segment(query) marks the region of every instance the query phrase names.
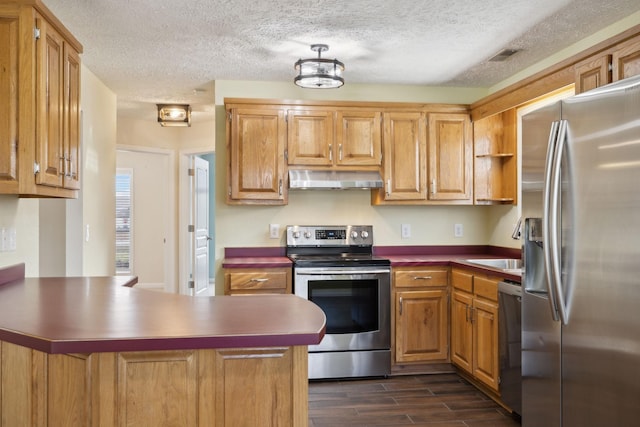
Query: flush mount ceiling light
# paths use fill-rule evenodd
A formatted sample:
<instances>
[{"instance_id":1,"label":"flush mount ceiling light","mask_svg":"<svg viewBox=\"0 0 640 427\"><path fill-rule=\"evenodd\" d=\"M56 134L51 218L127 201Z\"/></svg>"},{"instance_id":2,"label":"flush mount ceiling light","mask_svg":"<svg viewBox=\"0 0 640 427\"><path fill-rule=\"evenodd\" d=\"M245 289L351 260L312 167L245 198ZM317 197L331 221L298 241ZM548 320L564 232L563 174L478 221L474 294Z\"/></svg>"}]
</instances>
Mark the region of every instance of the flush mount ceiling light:
<instances>
[{"instance_id":1,"label":"flush mount ceiling light","mask_svg":"<svg viewBox=\"0 0 640 427\"><path fill-rule=\"evenodd\" d=\"M304 59L300 59L295 63L294 67L298 74L294 79L294 83L299 86L305 88L321 89L330 88L339 88L344 84L344 80L342 76L344 69L344 64L336 59L331 59L321 58L321 53L328 50L330 46L323 44L312 44L311 50L318 53L317 58Z\"/></svg>"},{"instance_id":2,"label":"flush mount ceiling light","mask_svg":"<svg viewBox=\"0 0 640 427\"><path fill-rule=\"evenodd\" d=\"M191 107L187 104L157 104L158 111L157 120L162 127L175 127L182 126L184 127L191 126Z\"/></svg>"}]
</instances>

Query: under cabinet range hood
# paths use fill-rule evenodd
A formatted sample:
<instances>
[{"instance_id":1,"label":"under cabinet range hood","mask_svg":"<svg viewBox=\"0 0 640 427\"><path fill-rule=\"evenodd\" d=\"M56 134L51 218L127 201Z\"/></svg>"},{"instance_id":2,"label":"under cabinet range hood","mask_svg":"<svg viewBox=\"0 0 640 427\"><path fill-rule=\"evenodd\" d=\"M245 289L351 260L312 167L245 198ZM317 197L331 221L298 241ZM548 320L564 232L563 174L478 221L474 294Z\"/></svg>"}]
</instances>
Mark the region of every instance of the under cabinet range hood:
<instances>
[{"instance_id":1,"label":"under cabinet range hood","mask_svg":"<svg viewBox=\"0 0 640 427\"><path fill-rule=\"evenodd\" d=\"M379 172L375 171L347 171L325 170L289 170L289 188L303 190L308 189L325 190L338 189L342 190L351 189L362 189L383 188L383 181Z\"/></svg>"}]
</instances>

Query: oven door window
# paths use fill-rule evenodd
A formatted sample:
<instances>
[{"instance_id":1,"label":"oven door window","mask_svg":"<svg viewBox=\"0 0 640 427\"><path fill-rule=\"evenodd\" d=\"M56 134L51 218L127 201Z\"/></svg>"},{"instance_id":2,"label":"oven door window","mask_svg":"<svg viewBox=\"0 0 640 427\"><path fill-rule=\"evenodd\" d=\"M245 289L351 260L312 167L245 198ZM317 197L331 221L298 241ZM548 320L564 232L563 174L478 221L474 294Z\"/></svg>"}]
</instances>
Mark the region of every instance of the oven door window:
<instances>
[{"instance_id":1,"label":"oven door window","mask_svg":"<svg viewBox=\"0 0 640 427\"><path fill-rule=\"evenodd\" d=\"M327 321L326 328L326 334L343 334L367 332L379 330L379 321L378 280L370 280L312 280L308 281L309 299L321 308L325 313Z\"/></svg>"}]
</instances>

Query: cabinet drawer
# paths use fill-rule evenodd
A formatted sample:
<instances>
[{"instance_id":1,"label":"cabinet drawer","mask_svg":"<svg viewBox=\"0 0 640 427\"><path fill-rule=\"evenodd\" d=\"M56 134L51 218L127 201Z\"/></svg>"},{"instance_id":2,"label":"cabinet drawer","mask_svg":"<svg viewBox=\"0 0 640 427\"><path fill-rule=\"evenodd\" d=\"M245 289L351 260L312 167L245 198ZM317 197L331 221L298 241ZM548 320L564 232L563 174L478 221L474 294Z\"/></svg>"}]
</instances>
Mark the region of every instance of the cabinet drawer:
<instances>
[{"instance_id":1,"label":"cabinet drawer","mask_svg":"<svg viewBox=\"0 0 640 427\"><path fill-rule=\"evenodd\" d=\"M497 286L498 280L480 276L474 276L474 294L477 296L489 299L489 300L496 301L498 300L498 293Z\"/></svg>"},{"instance_id":2,"label":"cabinet drawer","mask_svg":"<svg viewBox=\"0 0 640 427\"><path fill-rule=\"evenodd\" d=\"M287 291L288 285L288 273L284 270L280 271L257 271L229 272L225 273L225 281L227 285L227 291L233 293L238 293L238 291L243 291L266 290L274 292L283 292Z\"/></svg>"},{"instance_id":3,"label":"cabinet drawer","mask_svg":"<svg viewBox=\"0 0 640 427\"><path fill-rule=\"evenodd\" d=\"M448 283L448 269L444 268L431 268L427 269L420 269L402 270L394 271L394 283L396 287L446 287Z\"/></svg>"},{"instance_id":4,"label":"cabinet drawer","mask_svg":"<svg viewBox=\"0 0 640 427\"><path fill-rule=\"evenodd\" d=\"M473 274L458 270L453 269L452 272L452 283L453 287L471 293L473 292Z\"/></svg>"}]
</instances>

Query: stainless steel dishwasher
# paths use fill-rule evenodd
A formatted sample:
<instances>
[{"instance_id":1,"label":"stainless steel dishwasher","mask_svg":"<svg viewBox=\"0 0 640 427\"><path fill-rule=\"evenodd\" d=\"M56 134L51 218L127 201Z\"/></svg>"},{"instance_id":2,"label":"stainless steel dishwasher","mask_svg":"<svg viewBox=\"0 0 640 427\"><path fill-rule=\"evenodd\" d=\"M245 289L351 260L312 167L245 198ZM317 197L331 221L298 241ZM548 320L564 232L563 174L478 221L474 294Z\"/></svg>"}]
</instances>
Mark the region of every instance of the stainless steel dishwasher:
<instances>
[{"instance_id":1,"label":"stainless steel dishwasher","mask_svg":"<svg viewBox=\"0 0 640 427\"><path fill-rule=\"evenodd\" d=\"M522 395L521 386L522 382L521 369L521 308L522 292L520 284L507 282L499 282L498 287L499 311L499 357L500 379L500 392L503 402L520 416L522 409Z\"/></svg>"}]
</instances>

